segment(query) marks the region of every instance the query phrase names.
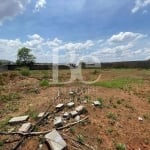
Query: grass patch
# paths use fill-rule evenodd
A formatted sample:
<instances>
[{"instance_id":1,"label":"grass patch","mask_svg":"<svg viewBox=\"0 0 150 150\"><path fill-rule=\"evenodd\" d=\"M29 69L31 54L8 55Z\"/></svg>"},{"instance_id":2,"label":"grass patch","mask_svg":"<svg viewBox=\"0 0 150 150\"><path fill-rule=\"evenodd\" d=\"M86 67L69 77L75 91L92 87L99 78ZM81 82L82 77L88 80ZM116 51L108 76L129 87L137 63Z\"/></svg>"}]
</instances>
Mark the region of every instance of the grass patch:
<instances>
[{"instance_id":1,"label":"grass patch","mask_svg":"<svg viewBox=\"0 0 150 150\"><path fill-rule=\"evenodd\" d=\"M39 84L41 85L39 86L49 86L50 85L48 80L44 79L42 81L41 80Z\"/></svg>"},{"instance_id":2,"label":"grass patch","mask_svg":"<svg viewBox=\"0 0 150 150\"><path fill-rule=\"evenodd\" d=\"M125 144L119 143L117 144L116 144L115 148L116 146L116 150L126 150L126 148Z\"/></svg>"},{"instance_id":3,"label":"grass patch","mask_svg":"<svg viewBox=\"0 0 150 150\"><path fill-rule=\"evenodd\" d=\"M20 73L22 76L30 76L30 74L31 74L29 69L27 68L21 68Z\"/></svg>"},{"instance_id":4,"label":"grass patch","mask_svg":"<svg viewBox=\"0 0 150 150\"><path fill-rule=\"evenodd\" d=\"M117 120L117 115L111 112L110 112L108 113L107 114L107 118L114 120Z\"/></svg>"},{"instance_id":5,"label":"grass patch","mask_svg":"<svg viewBox=\"0 0 150 150\"><path fill-rule=\"evenodd\" d=\"M14 100L19 100L20 98L20 96L16 93L8 93L10 94L0 95L0 101L5 102L11 101Z\"/></svg>"},{"instance_id":6,"label":"grass patch","mask_svg":"<svg viewBox=\"0 0 150 150\"><path fill-rule=\"evenodd\" d=\"M134 78L127 77L125 78L118 78L111 80L99 82L93 84L93 85L98 86L100 86L108 88L117 88L122 89L129 86L130 84L134 84L138 83L136 84L142 83L142 80Z\"/></svg>"},{"instance_id":7,"label":"grass patch","mask_svg":"<svg viewBox=\"0 0 150 150\"><path fill-rule=\"evenodd\" d=\"M78 136L77 134L77 141L82 144L84 143L84 139L83 135L79 134Z\"/></svg>"}]
</instances>

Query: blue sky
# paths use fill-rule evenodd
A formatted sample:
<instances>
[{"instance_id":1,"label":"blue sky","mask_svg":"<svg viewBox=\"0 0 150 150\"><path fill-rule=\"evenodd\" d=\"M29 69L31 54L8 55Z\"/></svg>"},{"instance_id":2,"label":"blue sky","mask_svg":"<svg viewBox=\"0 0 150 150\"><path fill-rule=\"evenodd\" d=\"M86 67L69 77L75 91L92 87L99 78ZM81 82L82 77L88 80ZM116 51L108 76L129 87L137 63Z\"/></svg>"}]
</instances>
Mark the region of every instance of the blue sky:
<instances>
[{"instance_id":1,"label":"blue sky","mask_svg":"<svg viewBox=\"0 0 150 150\"><path fill-rule=\"evenodd\" d=\"M122 1L116 0L54 0L5 0L6 1L0 0L0 59L7 59L15 61L18 49L24 46L32 49L33 54L37 57L37 62L52 62L55 58L57 50L59 55L58 58L60 62L76 62L87 58L87 61L113 61L136 60L150 59L150 19L150 0L126 0Z\"/></svg>"}]
</instances>

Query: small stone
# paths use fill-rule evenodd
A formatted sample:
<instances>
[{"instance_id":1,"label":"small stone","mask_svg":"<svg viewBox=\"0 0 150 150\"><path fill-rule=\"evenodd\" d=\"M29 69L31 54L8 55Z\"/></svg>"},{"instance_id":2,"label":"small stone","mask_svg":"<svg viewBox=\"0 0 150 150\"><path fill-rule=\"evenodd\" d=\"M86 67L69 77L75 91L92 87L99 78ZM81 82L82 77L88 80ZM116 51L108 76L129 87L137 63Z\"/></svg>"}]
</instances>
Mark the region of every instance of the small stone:
<instances>
[{"instance_id":1,"label":"small stone","mask_svg":"<svg viewBox=\"0 0 150 150\"><path fill-rule=\"evenodd\" d=\"M84 108L85 107L81 105L79 106L75 108L77 109L75 109L77 112L81 114L83 112Z\"/></svg>"},{"instance_id":2,"label":"small stone","mask_svg":"<svg viewBox=\"0 0 150 150\"><path fill-rule=\"evenodd\" d=\"M62 117L55 117L54 122L55 127L59 127L63 126L63 122Z\"/></svg>"},{"instance_id":3,"label":"small stone","mask_svg":"<svg viewBox=\"0 0 150 150\"><path fill-rule=\"evenodd\" d=\"M78 121L80 120L80 116L79 115L75 117L75 120Z\"/></svg>"},{"instance_id":4,"label":"small stone","mask_svg":"<svg viewBox=\"0 0 150 150\"><path fill-rule=\"evenodd\" d=\"M68 108L72 108L75 104L74 102L70 102L67 104Z\"/></svg>"},{"instance_id":5,"label":"small stone","mask_svg":"<svg viewBox=\"0 0 150 150\"><path fill-rule=\"evenodd\" d=\"M20 123L28 120L29 116L27 115L25 116L21 116L15 117L9 120L9 123Z\"/></svg>"},{"instance_id":6,"label":"small stone","mask_svg":"<svg viewBox=\"0 0 150 150\"><path fill-rule=\"evenodd\" d=\"M64 118L69 119L70 116L68 112L65 112L63 115Z\"/></svg>"},{"instance_id":7,"label":"small stone","mask_svg":"<svg viewBox=\"0 0 150 150\"><path fill-rule=\"evenodd\" d=\"M63 138L62 137L59 133L58 131L54 130L53 131L45 135L46 142L47 142L50 148L50 149L55 150L62 150L67 149L67 145Z\"/></svg>"},{"instance_id":8,"label":"small stone","mask_svg":"<svg viewBox=\"0 0 150 150\"><path fill-rule=\"evenodd\" d=\"M39 144L38 150L41 150L43 148L43 144Z\"/></svg>"},{"instance_id":9,"label":"small stone","mask_svg":"<svg viewBox=\"0 0 150 150\"><path fill-rule=\"evenodd\" d=\"M64 106L64 104L58 104L56 107L57 110L63 110Z\"/></svg>"},{"instance_id":10,"label":"small stone","mask_svg":"<svg viewBox=\"0 0 150 150\"><path fill-rule=\"evenodd\" d=\"M74 93L75 92L71 91L70 90L69 95L74 95Z\"/></svg>"},{"instance_id":11,"label":"small stone","mask_svg":"<svg viewBox=\"0 0 150 150\"><path fill-rule=\"evenodd\" d=\"M25 123L19 128L19 132L28 132L32 125L30 124L32 123Z\"/></svg>"},{"instance_id":12,"label":"small stone","mask_svg":"<svg viewBox=\"0 0 150 150\"><path fill-rule=\"evenodd\" d=\"M140 121L143 121L143 118L142 117L138 117L139 122Z\"/></svg>"},{"instance_id":13,"label":"small stone","mask_svg":"<svg viewBox=\"0 0 150 150\"><path fill-rule=\"evenodd\" d=\"M98 101L95 101L93 102L94 106L100 106L102 104Z\"/></svg>"},{"instance_id":14,"label":"small stone","mask_svg":"<svg viewBox=\"0 0 150 150\"><path fill-rule=\"evenodd\" d=\"M86 104L87 104L87 100L84 100L83 103Z\"/></svg>"},{"instance_id":15,"label":"small stone","mask_svg":"<svg viewBox=\"0 0 150 150\"><path fill-rule=\"evenodd\" d=\"M74 117L78 115L78 112L76 111L71 111L70 114L73 118Z\"/></svg>"}]
</instances>

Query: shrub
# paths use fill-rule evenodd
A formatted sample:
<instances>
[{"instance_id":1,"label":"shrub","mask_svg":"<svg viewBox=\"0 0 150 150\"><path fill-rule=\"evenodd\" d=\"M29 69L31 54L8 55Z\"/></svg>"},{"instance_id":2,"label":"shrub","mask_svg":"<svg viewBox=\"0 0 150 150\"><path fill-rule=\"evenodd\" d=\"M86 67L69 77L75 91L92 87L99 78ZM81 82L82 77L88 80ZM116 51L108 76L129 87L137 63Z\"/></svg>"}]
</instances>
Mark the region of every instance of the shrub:
<instances>
[{"instance_id":1,"label":"shrub","mask_svg":"<svg viewBox=\"0 0 150 150\"><path fill-rule=\"evenodd\" d=\"M20 71L21 75L26 76L30 76L30 70L27 68L22 68Z\"/></svg>"},{"instance_id":2,"label":"shrub","mask_svg":"<svg viewBox=\"0 0 150 150\"><path fill-rule=\"evenodd\" d=\"M84 143L84 139L83 135L79 134L77 137L77 141L82 144Z\"/></svg>"},{"instance_id":3,"label":"shrub","mask_svg":"<svg viewBox=\"0 0 150 150\"><path fill-rule=\"evenodd\" d=\"M117 120L117 117L114 113L110 112L107 114L107 118L114 120Z\"/></svg>"},{"instance_id":4,"label":"shrub","mask_svg":"<svg viewBox=\"0 0 150 150\"><path fill-rule=\"evenodd\" d=\"M116 145L116 150L126 150L126 148L125 144L119 143L117 144Z\"/></svg>"},{"instance_id":5,"label":"shrub","mask_svg":"<svg viewBox=\"0 0 150 150\"><path fill-rule=\"evenodd\" d=\"M49 86L49 81L45 79L44 78L41 82L40 80L40 86Z\"/></svg>"}]
</instances>

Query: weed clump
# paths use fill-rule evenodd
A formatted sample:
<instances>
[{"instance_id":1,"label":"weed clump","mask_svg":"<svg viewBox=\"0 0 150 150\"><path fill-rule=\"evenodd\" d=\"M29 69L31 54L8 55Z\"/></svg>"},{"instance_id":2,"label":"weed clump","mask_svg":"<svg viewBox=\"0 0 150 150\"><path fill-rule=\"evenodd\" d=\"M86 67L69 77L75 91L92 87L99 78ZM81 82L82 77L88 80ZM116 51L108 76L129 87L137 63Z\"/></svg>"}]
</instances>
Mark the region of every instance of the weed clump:
<instances>
[{"instance_id":1,"label":"weed clump","mask_svg":"<svg viewBox=\"0 0 150 150\"><path fill-rule=\"evenodd\" d=\"M49 86L50 85L48 80L44 79L41 81L40 82L40 86Z\"/></svg>"}]
</instances>

